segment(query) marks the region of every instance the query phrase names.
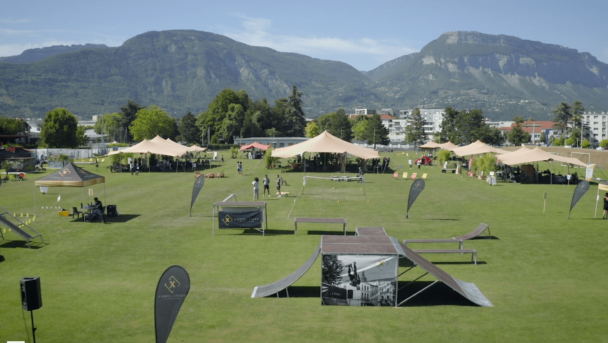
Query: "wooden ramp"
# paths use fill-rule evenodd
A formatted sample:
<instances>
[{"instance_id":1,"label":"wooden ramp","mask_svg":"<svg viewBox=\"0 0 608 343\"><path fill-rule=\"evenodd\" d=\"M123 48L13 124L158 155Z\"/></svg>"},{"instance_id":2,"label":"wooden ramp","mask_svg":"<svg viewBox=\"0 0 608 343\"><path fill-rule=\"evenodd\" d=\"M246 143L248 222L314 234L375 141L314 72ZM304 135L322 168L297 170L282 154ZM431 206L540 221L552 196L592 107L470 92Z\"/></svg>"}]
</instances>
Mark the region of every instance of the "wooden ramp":
<instances>
[{"instance_id":1,"label":"wooden ramp","mask_svg":"<svg viewBox=\"0 0 608 343\"><path fill-rule=\"evenodd\" d=\"M42 235L34 229L14 216L9 213L6 209L0 207L0 225L4 226L18 235L25 239L29 248L31 248L30 241L36 238L40 237L43 244L44 242ZM4 242L5 240L1 230L0 231L0 236ZM33 233L27 232L29 231Z\"/></svg>"}]
</instances>

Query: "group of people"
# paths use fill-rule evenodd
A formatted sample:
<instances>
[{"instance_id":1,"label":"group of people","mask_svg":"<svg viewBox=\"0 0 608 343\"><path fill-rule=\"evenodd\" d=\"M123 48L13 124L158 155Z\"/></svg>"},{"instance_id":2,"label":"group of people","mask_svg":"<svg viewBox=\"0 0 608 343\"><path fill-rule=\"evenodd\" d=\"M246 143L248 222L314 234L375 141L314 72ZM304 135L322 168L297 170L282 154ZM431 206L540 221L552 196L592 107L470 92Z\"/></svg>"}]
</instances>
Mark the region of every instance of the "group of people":
<instances>
[{"instance_id":1,"label":"group of people","mask_svg":"<svg viewBox=\"0 0 608 343\"><path fill-rule=\"evenodd\" d=\"M252 181L253 187L253 201L259 200L259 178L255 177L253 183ZM269 197L271 196L269 188L270 180L266 174L262 181L263 183L263 196L266 196L266 191ZM283 184L287 185L287 182L278 175L277 174L276 182L276 186L277 192L279 199L281 196L281 185Z\"/></svg>"}]
</instances>

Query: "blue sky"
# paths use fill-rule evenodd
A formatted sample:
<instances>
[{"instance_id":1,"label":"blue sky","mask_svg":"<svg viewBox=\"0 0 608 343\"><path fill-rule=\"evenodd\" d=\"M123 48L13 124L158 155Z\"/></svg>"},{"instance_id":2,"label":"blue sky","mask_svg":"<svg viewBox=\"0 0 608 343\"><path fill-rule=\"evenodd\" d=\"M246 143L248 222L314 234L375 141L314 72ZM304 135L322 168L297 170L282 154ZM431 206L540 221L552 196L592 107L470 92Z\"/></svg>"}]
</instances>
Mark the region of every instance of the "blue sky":
<instances>
[{"instance_id":1,"label":"blue sky","mask_svg":"<svg viewBox=\"0 0 608 343\"><path fill-rule=\"evenodd\" d=\"M316 58L343 61L360 70L370 70L390 60L409 53L416 52L443 33L451 31L476 31L489 34L505 34L525 39L560 45L589 53L608 64L608 0L555 1L543 0L472 0L450 1L437 0L415 1L404 0L400 1L316 1L192 1L188 0L156 1L107 0L103 1L54 1L2 0L0 15L0 57L20 54L23 50L48 46L93 43L119 46L126 40L144 32L177 29L191 29L221 34L246 44L269 47L282 52L296 52Z\"/></svg>"}]
</instances>

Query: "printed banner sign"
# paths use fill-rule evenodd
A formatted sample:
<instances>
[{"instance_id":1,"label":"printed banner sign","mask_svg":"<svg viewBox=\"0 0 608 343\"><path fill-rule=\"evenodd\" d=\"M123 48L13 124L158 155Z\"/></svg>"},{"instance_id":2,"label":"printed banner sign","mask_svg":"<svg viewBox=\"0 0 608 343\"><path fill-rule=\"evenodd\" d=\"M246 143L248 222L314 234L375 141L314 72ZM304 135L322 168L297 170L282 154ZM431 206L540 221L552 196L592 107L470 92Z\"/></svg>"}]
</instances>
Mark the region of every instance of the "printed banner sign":
<instances>
[{"instance_id":1,"label":"printed banner sign","mask_svg":"<svg viewBox=\"0 0 608 343\"><path fill-rule=\"evenodd\" d=\"M584 194L588 191L589 187L589 182L584 180L583 180L578 183L576 188L575 188L571 204L571 206L568 218L570 218L570 213L576 204Z\"/></svg>"},{"instance_id":2,"label":"printed banner sign","mask_svg":"<svg viewBox=\"0 0 608 343\"><path fill-rule=\"evenodd\" d=\"M185 299L188 294L190 287L190 279L186 270L180 266L175 265L170 267L164 272L159 280L156 291L155 304L155 321L156 343L166 343L174 323Z\"/></svg>"},{"instance_id":3,"label":"printed banner sign","mask_svg":"<svg viewBox=\"0 0 608 343\"><path fill-rule=\"evenodd\" d=\"M586 175L585 179L588 181L592 181L593 179L593 174L595 166L595 164L591 164L587 166L586 171Z\"/></svg>"},{"instance_id":4,"label":"printed banner sign","mask_svg":"<svg viewBox=\"0 0 608 343\"><path fill-rule=\"evenodd\" d=\"M421 192L424 190L425 186L425 181L422 179L417 179L411 186L408 198L408 204L406 218L409 217L409 210Z\"/></svg>"},{"instance_id":5,"label":"printed banner sign","mask_svg":"<svg viewBox=\"0 0 608 343\"><path fill-rule=\"evenodd\" d=\"M356 306L392 306L396 305L398 258L394 256L362 255L324 255L322 259L322 304L327 305Z\"/></svg>"},{"instance_id":6,"label":"printed banner sign","mask_svg":"<svg viewBox=\"0 0 608 343\"><path fill-rule=\"evenodd\" d=\"M232 228L261 228L263 219L263 210L254 210L256 211L239 212L235 212L219 211L219 229Z\"/></svg>"},{"instance_id":7,"label":"printed banner sign","mask_svg":"<svg viewBox=\"0 0 608 343\"><path fill-rule=\"evenodd\" d=\"M601 184L598 184L598 190L604 191L608 191L608 184L603 183L599 183Z\"/></svg>"},{"instance_id":8,"label":"printed banner sign","mask_svg":"<svg viewBox=\"0 0 608 343\"><path fill-rule=\"evenodd\" d=\"M192 198L191 200L190 215L192 210L193 205L196 200L198 195L203 187L205 182L205 178L202 174L201 176L197 177L194 183L194 184L192 192Z\"/></svg>"}]
</instances>

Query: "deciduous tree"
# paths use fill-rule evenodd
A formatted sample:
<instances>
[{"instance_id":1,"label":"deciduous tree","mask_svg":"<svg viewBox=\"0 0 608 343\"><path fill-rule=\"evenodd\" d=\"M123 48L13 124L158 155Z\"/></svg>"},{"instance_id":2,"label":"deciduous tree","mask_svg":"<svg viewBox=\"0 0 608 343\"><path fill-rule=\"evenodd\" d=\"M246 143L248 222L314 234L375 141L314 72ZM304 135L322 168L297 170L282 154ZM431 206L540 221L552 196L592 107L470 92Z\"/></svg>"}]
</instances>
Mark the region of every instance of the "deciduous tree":
<instances>
[{"instance_id":1,"label":"deciduous tree","mask_svg":"<svg viewBox=\"0 0 608 343\"><path fill-rule=\"evenodd\" d=\"M196 124L196 118L191 112L187 112L187 114L179 120L178 128L179 136L176 138L180 141L186 142L192 144L197 142L201 142L201 131Z\"/></svg>"},{"instance_id":2,"label":"deciduous tree","mask_svg":"<svg viewBox=\"0 0 608 343\"><path fill-rule=\"evenodd\" d=\"M144 139L151 139L158 135L162 137L170 137L174 131L174 120L161 108L155 105L153 105L148 108L141 109L136 115L136 118L130 127L130 131L136 141L140 141Z\"/></svg>"},{"instance_id":3,"label":"deciduous tree","mask_svg":"<svg viewBox=\"0 0 608 343\"><path fill-rule=\"evenodd\" d=\"M367 144L373 144L375 149L376 144L387 145L390 141L388 137L388 131L382 123L381 117L377 113L367 120L366 130L364 134L364 138L367 142Z\"/></svg>"},{"instance_id":4,"label":"deciduous tree","mask_svg":"<svg viewBox=\"0 0 608 343\"><path fill-rule=\"evenodd\" d=\"M42 124L40 137L45 146L49 148L76 148L79 144L77 135L78 125L78 121L76 117L65 108L57 108L48 112Z\"/></svg>"}]
</instances>

